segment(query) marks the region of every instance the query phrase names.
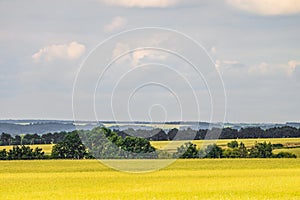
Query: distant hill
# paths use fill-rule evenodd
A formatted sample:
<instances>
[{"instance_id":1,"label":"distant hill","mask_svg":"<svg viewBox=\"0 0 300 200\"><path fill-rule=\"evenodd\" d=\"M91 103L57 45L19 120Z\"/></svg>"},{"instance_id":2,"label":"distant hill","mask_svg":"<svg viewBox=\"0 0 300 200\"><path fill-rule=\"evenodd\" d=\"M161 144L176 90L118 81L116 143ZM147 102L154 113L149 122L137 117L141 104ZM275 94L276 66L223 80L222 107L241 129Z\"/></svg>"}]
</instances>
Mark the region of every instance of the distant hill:
<instances>
[{"instance_id":1,"label":"distant hill","mask_svg":"<svg viewBox=\"0 0 300 200\"><path fill-rule=\"evenodd\" d=\"M94 127L99 125L98 123L94 122L86 122L74 123L73 121L57 120L0 120L0 133L8 133L12 135L27 134L35 134L33 133L42 134L47 133L51 132L51 133L64 131L69 132L77 129L81 129L86 130L94 128Z\"/></svg>"},{"instance_id":2,"label":"distant hill","mask_svg":"<svg viewBox=\"0 0 300 200\"><path fill-rule=\"evenodd\" d=\"M242 128L253 127L259 127L265 130L270 128L277 127L289 126L298 128L300 127L300 123L296 122L288 122L283 124L261 123L252 124L250 123L223 123L225 124L218 123L198 122L168 122L164 123L156 122L125 122L104 121L100 122L90 121L84 121L74 122L70 120L0 120L0 133L4 132L13 135L32 133L42 134L51 132L72 131L78 129L88 130L103 124L109 128L113 129L124 130L131 128L135 130L150 130L154 128L160 128L166 131L173 128L177 128L181 130L184 130L189 128L193 130L202 129L207 129L213 127L217 127L232 128L238 130Z\"/></svg>"},{"instance_id":3,"label":"distant hill","mask_svg":"<svg viewBox=\"0 0 300 200\"><path fill-rule=\"evenodd\" d=\"M48 123L33 123L27 124L21 125L23 124L4 123L0 123L0 130L1 134L3 132L8 133L12 135L25 134L30 133L45 134L43 133L53 132L68 131L72 131L76 129L76 126L72 123L68 123L50 122Z\"/></svg>"}]
</instances>

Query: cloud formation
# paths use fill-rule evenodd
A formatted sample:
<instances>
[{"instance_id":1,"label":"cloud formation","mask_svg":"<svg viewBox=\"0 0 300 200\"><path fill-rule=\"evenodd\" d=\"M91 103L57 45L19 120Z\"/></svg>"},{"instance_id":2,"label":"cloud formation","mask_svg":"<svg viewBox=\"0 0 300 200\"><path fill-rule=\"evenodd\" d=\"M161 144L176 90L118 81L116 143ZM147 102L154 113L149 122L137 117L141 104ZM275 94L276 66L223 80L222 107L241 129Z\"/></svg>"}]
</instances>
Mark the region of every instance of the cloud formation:
<instances>
[{"instance_id":1,"label":"cloud formation","mask_svg":"<svg viewBox=\"0 0 300 200\"><path fill-rule=\"evenodd\" d=\"M216 60L216 65L217 69L224 73L239 74L243 74L241 73L247 74L253 76L269 76L280 75L289 76L293 75L293 74L298 66L300 66L300 61L295 60L291 60L287 63L276 64L272 64L265 62L263 62L257 65L247 66L244 65L237 61L233 60Z\"/></svg>"},{"instance_id":2,"label":"cloud formation","mask_svg":"<svg viewBox=\"0 0 300 200\"><path fill-rule=\"evenodd\" d=\"M212 48L211 46L211 52L212 54L216 54L217 52L217 48L213 46Z\"/></svg>"},{"instance_id":3,"label":"cloud formation","mask_svg":"<svg viewBox=\"0 0 300 200\"><path fill-rule=\"evenodd\" d=\"M50 62L57 59L66 59L71 60L79 58L85 52L86 48L84 45L79 43L75 41L72 42L68 44L55 44L44 47L34 54L32 56L33 61L38 62L43 61Z\"/></svg>"},{"instance_id":4,"label":"cloud formation","mask_svg":"<svg viewBox=\"0 0 300 200\"><path fill-rule=\"evenodd\" d=\"M251 66L248 71L250 74L267 75L283 75L290 76L294 73L297 66L298 65L300 64L300 61L292 60L287 63L283 64L271 64L264 62L256 66Z\"/></svg>"},{"instance_id":5,"label":"cloud formation","mask_svg":"<svg viewBox=\"0 0 300 200\"><path fill-rule=\"evenodd\" d=\"M61 6L58 10L57 5L47 1L28 1L32 3L28 9L24 9L28 3L24 1L3 1L0 7L2 17L0 21L1 26L0 35L1 44L0 69L1 118L72 118L71 100L72 88L80 60L88 51L88 45L93 46L106 39L110 35L129 27L138 27L147 26L168 27L180 31L189 35L208 49L212 59L220 59L216 63L224 81L228 96L228 121L256 121L260 122L269 121L300 121L300 92L300 70L298 45L300 26L296 26L300 19L300 14L295 14L287 17L285 13L297 13L299 6L298 0L291 4L291 0L266 0L254 1L246 0L240 1L234 0L216 1L206 0L202 1L192 0L159 1L151 0L96 0L97 2L87 4L85 1L64 1L64 5L72 5L72 9L68 6ZM141 63L155 62L169 65L187 74L191 81L196 81L197 73L189 73L189 66L180 59L164 53L156 54L147 50L131 53L123 57L115 63L106 81L130 70L140 72L132 67ZM188 56L197 55L197 49L193 46L181 46L167 34L146 38L137 31L126 41L116 40L101 57L108 61L125 52L143 46L155 47L170 44L179 51L186 50ZM76 59L84 48L79 48L79 53L68 53L68 49L72 41L76 41L75 46L83 43L86 47L85 53ZM124 17L127 21L126 27L109 28L111 23L118 27L118 20L114 20L117 16ZM203 103L201 109L203 120L209 119L208 108ZM157 73L159 80L171 80L172 74ZM130 85L134 84L134 80L142 79L145 75L131 74ZM86 119L94 119L94 115L89 115L85 106L80 111L86 114ZM144 108L142 104L135 109L142 117ZM106 113L100 116L105 120L113 119ZM171 83L180 86L179 78L175 78ZM195 90L202 91L201 82ZM80 17L74 17L71 13L80 13ZM82 95L82 103L85 104L86 95ZM166 60L160 59L160 55L166 55ZM104 32L106 25L111 32ZM108 85L105 91L109 91L112 86ZM141 70L148 73L147 66ZM287 6L273 6L285 3ZM268 2L275 5L266 6ZM87 78L87 84L91 81ZM89 93L83 90L83 94Z\"/></svg>"},{"instance_id":6,"label":"cloud formation","mask_svg":"<svg viewBox=\"0 0 300 200\"><path fill-rule=\"evenodd\" d=\"M261 15L288 15L293 14L300 13L300 1L298 0L227 0L227 3L237 9L246 11Z\"/></svg>"},{"instance_id":7,"label":"cloud formation","mask_svg":"<svg viewBox=\"0 0 300 200\"><path fill-rule=\"evenodd\" d=\"M136 66L143 63L142 60L147 59L152 61L155 60L160 60L158 61L165 60L166 58L166 56L157 51L149 50L139 50L141 51L137 51L133 52L132 56L132 60L131 62L132 66Z\"/></svg>"},{"instance_id":8,"label":"cloud formation","mask_svg":"<svg viewBox=\"0 0 300 200\"><path fill-rule=\"evenodd\" d=\"M221 70L226 68L226 69L235 67L239 67L243 66L243 64L236 60L219 60L218 58L215 62L215 67L216 65L217 69Z\"/></svg>"},{"instance_id":9,"label":"cloud formation","mask_svg":"<svg viewBox=\"0 0 300 200\"><path fill-rule=\"evenodd\" d=\"M119 30L126 26L127 22L128 21L124 18L119 16L115 17L114 17L110 23L104 26L104 31L107 32L111 32Z\"/></svg>"},{"instance_id":10,"label":"cloud formation","mask_svg":"<svg viewBox=\"0 0 300 200\"><path fill-rule=\"evenodd\" d=\"M103 2L109 5L125 7L130 7L149 8L162 8L169 7L177 5L182 2L184 1L180 0L100 0Z\"/></svg>"},{"instance_id":11,"label":"cloud formation","mask_svg":"<svg viewBox=\"0 0 300 200\"><path fill-rule=\"evenodd\" d=\"M143 60L160 61L165 60L166 58L166 56L160 52L159 51L151 50L144 50L140 49L127 54L120 58L119 57L118 63L130 62L128 63L133 67L143 63ZM113 59L118 57L126 52L128 52L131 50L129 46L123 43L117 43L116 46L113 51L112 56Z\"/></svg>"},{"instance_id":12,"label":"cloud formation","mask_svg":"<svg viewBox=\"0 0 300 200\"><path fill-rule=\"evenodd\" d=\"M300 66L300 61L294 60L292 60L288 62L288 66L290 74L294 72L298 66L299 68Z\"/></svg>"}]
</instances>

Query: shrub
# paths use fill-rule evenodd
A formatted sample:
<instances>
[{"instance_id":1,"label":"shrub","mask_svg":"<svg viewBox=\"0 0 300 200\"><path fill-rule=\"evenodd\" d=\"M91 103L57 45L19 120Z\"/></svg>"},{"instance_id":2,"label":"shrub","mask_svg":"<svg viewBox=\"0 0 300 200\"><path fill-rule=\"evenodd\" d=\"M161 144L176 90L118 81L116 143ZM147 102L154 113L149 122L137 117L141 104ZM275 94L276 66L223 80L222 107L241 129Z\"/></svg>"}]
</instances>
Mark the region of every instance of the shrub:
<instances>
[{"instance_id":1,"label":"shrub","mask_svg":"<svg viewBox=\"0 0 300 200\"><path fill-rule=\"evenodd\" d=\"M296 158L298 157L294 154L289 152L279 152L279 153L274 155L275 158Z\"/></svg>"}]
</instances>

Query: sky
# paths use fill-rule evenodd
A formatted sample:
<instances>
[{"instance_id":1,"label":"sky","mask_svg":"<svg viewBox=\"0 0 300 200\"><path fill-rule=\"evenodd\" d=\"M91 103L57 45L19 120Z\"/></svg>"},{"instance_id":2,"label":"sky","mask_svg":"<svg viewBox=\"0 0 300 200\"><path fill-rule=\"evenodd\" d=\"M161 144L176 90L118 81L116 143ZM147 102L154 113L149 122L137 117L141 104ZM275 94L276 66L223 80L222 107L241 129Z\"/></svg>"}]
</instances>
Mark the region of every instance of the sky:
<instances>
[{"instance_id":1,"label":"sky","mask_svg":"<svg viewBox=\"0 0 300 200\"><path fill-rule=\"evenodd\" d=\"M194 0L105 0L39 1L35 0L23 1L1 0L0 8L0 119L59 119L84 120L187 121L260 122L300 122L300 48L299 44L300 34L300 2L296 0L204 0L200 1ZM119 58L105 71L107 65L115 58Z\"/></svg>"}]
</instances>

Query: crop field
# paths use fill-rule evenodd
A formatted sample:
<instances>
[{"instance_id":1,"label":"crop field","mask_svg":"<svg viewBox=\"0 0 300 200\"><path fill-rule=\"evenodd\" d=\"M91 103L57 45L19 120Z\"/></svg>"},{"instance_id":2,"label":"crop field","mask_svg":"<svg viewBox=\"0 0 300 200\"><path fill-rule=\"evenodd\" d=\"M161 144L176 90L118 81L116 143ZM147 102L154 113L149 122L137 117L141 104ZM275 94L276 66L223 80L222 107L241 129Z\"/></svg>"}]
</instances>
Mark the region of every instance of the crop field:
<instances>
[{"instance_id":1,"label":"crop field","mask_svg":"<svg viewBox=\"0 0 300 200\"><path fill-rule=\"evenodd\" d=\"M275 149L274 148L273 153L278 153L282 151L284 151L289 152L295 154L299 159L300 157L300 138L264 138L260 139L239 139L237 140L239 143L242 142L246 145L247 149L254 145L255 142L270 142L273 144L283 144L284 148L282 149ZM189 141L151 141L151 145L158 149L161 149L166 151L172 153L176 152L177 148L178 147ZM204 146L216 142L217 145L223 148L227 148L227 143L228 143L234 140L231 139L220 139L222 140L213 141L205 140L207 141L202 140L198 140L190 141L191 142L195 144L200 148Z\"/></svg>"},{"instance_id":2,"label":"crop field","mask_svg":"<svg viewBox=\"0 0 300 200\"><path fill-rule=\"evenodd\" d=\"M265 138L261 139L240 139L236 140L239 142L243 142L248 148L254 145L255 142L270 142L273 144L277 144L279 143L284 145L284 147L297 147L299 148L280 149L276 149L272 152L277 153L281 151L287 151L296 154L299 159L300 157L300 138ZM177 147L189 141L151 141L151 145L158 149L166 150L167 151L173 153L171 152L176 152L177 148ZM42 148L45 153L45 154L50 155L52 150L53 144L40 144L36 145L28 145L33 149L37 147ZM233 141L232 139L223 139L221 140L217 140L216 142L220 147L225 148L227 147L227 143ZM204 143L209 144L215 141L211 141L196 140L192 141L195 144L200 148ZM4 149L8 150L12 148L12 146L0 146L0 150Z\"/></svg>"},{"instance_id":3,"label":"crop field","mask_svg":"<svg viewBox=\"0 0 300 200\"><path fill-rule=\"evenodd\" d=\"M52 147L55 145L53 144L38 144L34 145L29 145L32 149L35 149L37 147L42 148L46 155L50 155L52 150ZM0 150L7 149L5 150L9 150L13 148L13 146L0 146ZM27 146L28 146L28 145L24 145Z\"/></svg>"},{"instance_id":4,"label":"crop field","mask_svg":"<svg viewBox=\"0 0 300 200\"><path fill-rule=\"evenodd\" d=\"M300 148L291 148L289 149L277 149L273 150L273 153L278 153L282 151L287 152L289 152L294 154L298 157L296 158L300 158Z\"/></svg>"},{"instance_id":5,"label":"crop field","mask_svg":"<svg viewBox=\"0 0 300 200\"><path fill-rule=\"evenodd\" d=\"M106 199L224 199L300 199L300 159L202 159L196 160L178 160L166 168L156 171L148 173L126 173L113 170L105 166L96 160L46 160L24 161L0 161L0 199ZM142 160L146 164L150 164L158 161L152 160Z\"/></svg>"},{"instance_id":6,"label":"crop field","mask_svg":"<svg viewBox=\"0 0 300 200\"><path fill-rule=\"evenodd\" d=\"M235 140L239 142L243 142L248 148L254 145L255 142L270 142L273 144L277 144L279 143L284 145L284 147L300 147L300 138L264 138L260 139L241 139ZM151 143L155 148L160 149L166 150L170 152L175 152L179 146L190 141L153 141ZM196 144L200 149L202 145L207 144L205 145L210 144L214 142L216 142L219 147L226 148L228 143L234 140L232 139L223 139L214 141L204 140L194 140L189 142ZM295 148L294 151L296 150L296 152L298 148ZM292 148L290 151L293 152Z\"/></svg>"}]
</instances>

